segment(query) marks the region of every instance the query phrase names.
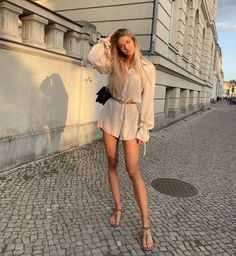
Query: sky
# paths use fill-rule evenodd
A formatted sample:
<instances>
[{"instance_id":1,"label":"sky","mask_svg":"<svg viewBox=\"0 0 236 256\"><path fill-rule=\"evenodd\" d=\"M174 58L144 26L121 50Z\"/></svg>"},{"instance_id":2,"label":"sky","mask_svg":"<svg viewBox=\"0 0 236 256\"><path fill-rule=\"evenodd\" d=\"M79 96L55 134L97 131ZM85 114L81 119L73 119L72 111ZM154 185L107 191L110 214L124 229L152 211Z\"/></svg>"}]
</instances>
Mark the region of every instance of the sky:
<instances>
[{"instance_id":1,"label":"sky","mask_svg":"<svg viewBox=\"0 0 236 256\"><path fill-rule=\"evenodd\" d=\"M232 80L236 80L236 0L218 0L217 16L216 20L216 24L218 39L218 43L222 50L223 69L224 75L224 80L227 81Z\"/></svg>"}]
</instances>

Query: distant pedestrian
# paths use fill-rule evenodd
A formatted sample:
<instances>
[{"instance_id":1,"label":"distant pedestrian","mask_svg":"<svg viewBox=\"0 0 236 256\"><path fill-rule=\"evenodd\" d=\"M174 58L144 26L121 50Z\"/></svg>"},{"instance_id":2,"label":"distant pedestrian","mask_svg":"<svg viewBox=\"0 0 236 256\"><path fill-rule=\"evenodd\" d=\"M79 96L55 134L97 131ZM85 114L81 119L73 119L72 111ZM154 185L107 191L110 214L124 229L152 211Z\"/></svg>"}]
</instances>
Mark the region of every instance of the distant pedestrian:
<instances>
[{"instance_id":1,"label":"distant pedestrian","mask_svg":"<svg viewBox=\"0 0 236 256\"><path fill-rule=\"evenodd\" d=\"M121 203L119 177L117 169L118 165L118 148L119 140L122 140L123 144L126 168L133 185L134 192L137 203L141 213L143 228L142 248L145 250L153 250L154 243L150 227L148 212L147 192L143 179L139 171L139 144L149 141L149 130L153 128L154 124L154 108L155 68L152 63L142 56L138 46L137 40L133 33L126 29L119 29L107 38L101 39L91 50L88 57L89 62L101 73L108 74L108 88L112 96L105 104L101 112L98 122L98 127L102 129L104 142L108 163L108 178L115 205L114 211L109 219L109 223L113 226L119 226L122 212Z\"/></svg>"}]
</instances>

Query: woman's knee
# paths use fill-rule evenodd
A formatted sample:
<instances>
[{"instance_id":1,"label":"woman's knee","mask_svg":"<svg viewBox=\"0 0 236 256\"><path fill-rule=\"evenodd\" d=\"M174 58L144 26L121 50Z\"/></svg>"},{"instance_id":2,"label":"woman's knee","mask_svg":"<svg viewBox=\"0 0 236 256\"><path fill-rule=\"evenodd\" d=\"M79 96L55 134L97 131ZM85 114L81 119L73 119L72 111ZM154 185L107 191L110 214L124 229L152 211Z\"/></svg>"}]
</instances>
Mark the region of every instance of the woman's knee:
<instances>
[{"instance_id":1,"label":"woman's knee","mask_svg":"<svg viewBox=\"0 0 236 256\"><path fill-rule=\"evenodd\" d=\"M117 170L118 163L118 159L111 157L108 156L108 166L109 170Z\"/></svg>"},{"instance_id":2,"label":"woman's knee","mask_svg":"<svg viewBox=\"0 0 236 256\"><path fill-rule=\"evenodd\" d=\"M126 167L128 174L131 180L135 180L140 176L139 172L138 167L134 166L135 167Z\"/></svg>"}]
</instances>

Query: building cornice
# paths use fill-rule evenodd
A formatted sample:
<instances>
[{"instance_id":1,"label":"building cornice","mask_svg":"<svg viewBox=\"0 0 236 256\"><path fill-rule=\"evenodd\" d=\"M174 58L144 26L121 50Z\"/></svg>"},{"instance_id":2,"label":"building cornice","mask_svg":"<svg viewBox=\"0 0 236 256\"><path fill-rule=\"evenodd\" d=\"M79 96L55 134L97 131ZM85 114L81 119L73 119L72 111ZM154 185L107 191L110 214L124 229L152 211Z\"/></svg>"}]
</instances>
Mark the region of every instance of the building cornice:
<instances>
[{"instance_id":1,"label":"building cornice","mask_svg":"<svg viewBox=\"0 0 236 256\"><path fill-rule=\"evenodd\" d=\"M149 60L155 65L157 69L174 76L176 76L185 80L191 82L200 86L206 86L210 88L213 86L207 81L203 80L200 78L184 69L180 66L168 59L158 54L159 55L151 55L149 56Z\"/></svg>"},{"instance_id":2,"label":"building cornice","mask_svg":"<svg viewBox=\"0 0 236 256\"><path fill-rule=\"evenodd\" d=\"M33 46L28 46L28 45L16 42L6 39L0 38L0 49L4 49L10 51L28 54L31 55L60 61L74 64L78 65L82 65L82 60L81 58L71 57L72 56L68 57L67 55L60 53L56 53L52 51L45 49L40 48Z\"/></svg>"}]
</instances>

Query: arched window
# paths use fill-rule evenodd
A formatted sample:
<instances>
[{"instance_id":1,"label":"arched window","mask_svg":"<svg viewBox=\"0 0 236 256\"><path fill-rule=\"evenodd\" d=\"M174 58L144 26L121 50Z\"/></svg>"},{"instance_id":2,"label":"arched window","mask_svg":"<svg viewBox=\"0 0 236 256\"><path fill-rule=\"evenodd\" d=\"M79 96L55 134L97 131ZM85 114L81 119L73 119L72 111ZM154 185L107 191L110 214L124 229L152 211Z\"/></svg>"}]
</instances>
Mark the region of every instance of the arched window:
<instances>
[{"instance_id":1,"label":"arched window","mask_svg":"<svg viewBox=\"0 0 236 256\"><path fill-rule=\"evenodd\" d=\"M206 34L205 30L206 31L204 27L202 34L202 39L201 52L200 67L200 73L202 73L204 69L204 64L205 48Z\"/></svg>"},{"instance_id":2,"label":"arched window","mask_svg":"<svg viewBox=\"0 0 236 256\"><path fill-rule=\"evenodd\" d=\"M209 71L208 78L210 80L212 75L213 69L214 54L214 46L212 42L211 47L210 56L209 60L210 58L209 64L209 68L208 66Z\"/></svg>"},{"instance_id":3,"label":"arched window","mask_svg":"<svg viewBox=\"0 0 236 256\"><path fill-rule=\"evenodd\" d=\"M191 47L190 40L190 35L191 19L191 15L193 7L193 2L192 0L188 0L187 2L186 15L185 20L185 24L184 41L183 54L186 58L190 57L187 55L189 55Z\"/></svg>"},{"instance_id":4,"label":"arched window","mask_svg":"<svg viewBox=\"0 0 236 256\"><path fill-rule=\"evenodd\" d=\"M192 63L195 64L197 52L198 52L198 42L199 26L199 10L197 10L195 14L194 29L193 45L192 52Z\"/></svg>"}]
</instances>

